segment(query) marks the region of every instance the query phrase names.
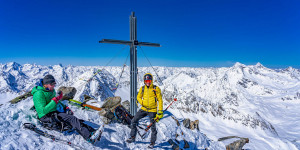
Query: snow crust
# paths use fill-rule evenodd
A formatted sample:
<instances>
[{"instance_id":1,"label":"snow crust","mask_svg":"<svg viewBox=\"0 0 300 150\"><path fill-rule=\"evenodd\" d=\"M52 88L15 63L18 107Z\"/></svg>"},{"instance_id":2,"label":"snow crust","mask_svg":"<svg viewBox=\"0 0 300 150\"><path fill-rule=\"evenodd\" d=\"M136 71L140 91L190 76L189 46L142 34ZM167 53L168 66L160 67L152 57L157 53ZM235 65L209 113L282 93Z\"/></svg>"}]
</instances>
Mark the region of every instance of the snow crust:
<instances>
[{"instance_id":1,"label":"snow crust","mask_svg":"<svg viewBox=\"0 0 300 150\"><path fill-rule=\"evenodd\" d=\"M167 142L168 138L174 139L176 133L185 133L179 138L181 149L183 145L183 139L188 141L192 149L224 149L231 141L217 142L218 138L229 136L249 137L250 143L245 144L244 149L285 149L289 150L300 149L300 118L299 114L300 106L300 70L291 67L284 69L269 69L259 63L248 66L237 62L234 66L226 68L196 68L154 67L160 78L156 75L151 67L144 67L138 68L138 87L143 85L142 79L144 74L149 72L154 75L154 83L162 89L165 109L173 98L178 99L165 115L163 119L157 124L158 134L156 149L170 149L171 147ZM50 73L57 79L57 88L61 86L73 86L78 90L74 99L83 101L85 93L95 99L92 104L100 106L107 97L116 96L121 96L122 101L129 100L130 75L128 66L120 79L121 67L83 66L65 66L60 65L44 66L33 64L27 64L21 65L14 62L0 65L0 104L4 104L0 108L0 149L73 149L66 145L52 141L22 128L21 124L28 121L37 124L34 113L28 109L33 105L32 97L14 105L7 103L11 99L32 89L39 80ZM125 139L129 137L130 129L126 126L116 123L105 125L104 134L100 142L93 146L76 133L66 135L53 131L43 130L60 138L70 141L87 149L146 149L150 139L150 135L144 140L138 138L135 144L126 144ZM79 109L74 106L70 106L77 117L87 120L89 124L96 128L102 125L99 115L95 112ZM183 118L198 119L200 131L188 129L182 126ZM181 124L179 128L171 116L175 116ZM146 124L150 121L146 118L140 122ZM98 74L91 78L96 73Z\"/></svg>"}]
</instances>

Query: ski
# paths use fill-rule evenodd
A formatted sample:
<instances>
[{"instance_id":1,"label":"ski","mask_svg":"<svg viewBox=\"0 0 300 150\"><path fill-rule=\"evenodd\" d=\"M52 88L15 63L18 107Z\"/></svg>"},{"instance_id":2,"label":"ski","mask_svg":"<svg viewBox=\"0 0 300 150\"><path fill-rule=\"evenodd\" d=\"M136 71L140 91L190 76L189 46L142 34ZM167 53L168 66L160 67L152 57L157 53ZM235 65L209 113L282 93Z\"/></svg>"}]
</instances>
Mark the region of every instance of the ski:
<instances>
[{"instance_id":1,"label":"ski","mask_svg":"<svg viewBox=\"0 0 300 150\"><path fill-rule=\"evenodd\" d=\"M82 107L87 108L85 107L95 110L100 111L103 109L101 108L84 103L86 102L81 102L73 99L69 99L69 101L79 105Z\"/></svg>"},{"instance_id":2,"label":"ski","mask_svg":"<svg viewBox=\"0 0 300 150\"><path fill-rule=\"evenodd\" d=\"M53 135L48 134L48 133L41 130L34 125L35 124L29 123L24 123L23 126L26 129L28 129L35 132L36 133L42 136L49 138L54 141L64 143L62 144L66 144L72 147L72 148L80 150L81 149L86 149L84 148L74 144L69 141L68 141L61 139L57 138Z\"/></svg>"}]
</instances>

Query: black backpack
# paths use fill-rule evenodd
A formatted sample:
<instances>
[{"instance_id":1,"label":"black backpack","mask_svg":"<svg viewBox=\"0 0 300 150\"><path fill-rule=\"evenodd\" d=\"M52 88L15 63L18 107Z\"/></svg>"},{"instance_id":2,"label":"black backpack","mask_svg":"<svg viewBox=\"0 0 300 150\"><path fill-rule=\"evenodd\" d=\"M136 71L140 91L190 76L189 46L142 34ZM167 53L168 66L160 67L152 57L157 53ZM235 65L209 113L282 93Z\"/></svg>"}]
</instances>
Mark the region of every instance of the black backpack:
<instances>
[{"instance_id":1,"label":"black backpack","mask_svg":"<svg viewBox=\"0 0 300 150\"><path fill-rule=\"evenodd\" d=\"M131 123L131 121L133 117L122 105L120 105L116 107L114 111L114 116L116 117L117 121L121 123L126 125L130 125Z\"/></svg>"}]
</instances>

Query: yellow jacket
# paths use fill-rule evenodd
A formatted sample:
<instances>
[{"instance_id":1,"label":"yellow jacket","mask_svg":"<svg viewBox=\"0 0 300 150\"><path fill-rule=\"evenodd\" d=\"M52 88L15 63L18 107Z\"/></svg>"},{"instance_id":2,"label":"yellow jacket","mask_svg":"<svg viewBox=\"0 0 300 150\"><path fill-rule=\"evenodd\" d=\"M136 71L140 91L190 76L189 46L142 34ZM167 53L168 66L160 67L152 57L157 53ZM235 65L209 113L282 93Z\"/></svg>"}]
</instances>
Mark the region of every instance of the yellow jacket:
<instances>
[{"instance_id":1,"label":"yellow jacket","mask_svg":"<svg viewBox=\"0 0 300 150\"><path fill-rule=\"evenodd\" d=\"M138 102L142 105L142 108L141 109L148 112L157 112L157 104L158 102L158 110L161 111L163 110L163 102L160 88L157 85L155 90L156 92L156 96L155 95L153 87L153 82L152 80L150 87L149 85L149 89L145 84L144 88L144 92L142 94L142 89L143 87L140 88L138 93L137 98ZM155 96L157 100L156 102L155 98Z\"/></svg>"}]
</instances>

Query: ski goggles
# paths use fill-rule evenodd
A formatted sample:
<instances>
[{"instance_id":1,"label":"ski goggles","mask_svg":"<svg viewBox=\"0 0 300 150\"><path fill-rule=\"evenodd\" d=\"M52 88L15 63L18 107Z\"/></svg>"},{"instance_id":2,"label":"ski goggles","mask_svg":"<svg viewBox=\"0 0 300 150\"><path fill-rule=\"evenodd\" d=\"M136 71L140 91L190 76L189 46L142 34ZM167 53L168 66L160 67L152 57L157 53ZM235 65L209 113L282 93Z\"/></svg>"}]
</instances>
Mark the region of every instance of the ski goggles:
<instances>
[{"instance_id":1,"label":"ski goggles","mask_svg":"<svg viewBox=\"0 0 300 150\"><path fill-rule=\"evenodd\" d=\"M145 83L151 83L153 81L151 80L144 80Z\"/></svg>"}]
</instances>

